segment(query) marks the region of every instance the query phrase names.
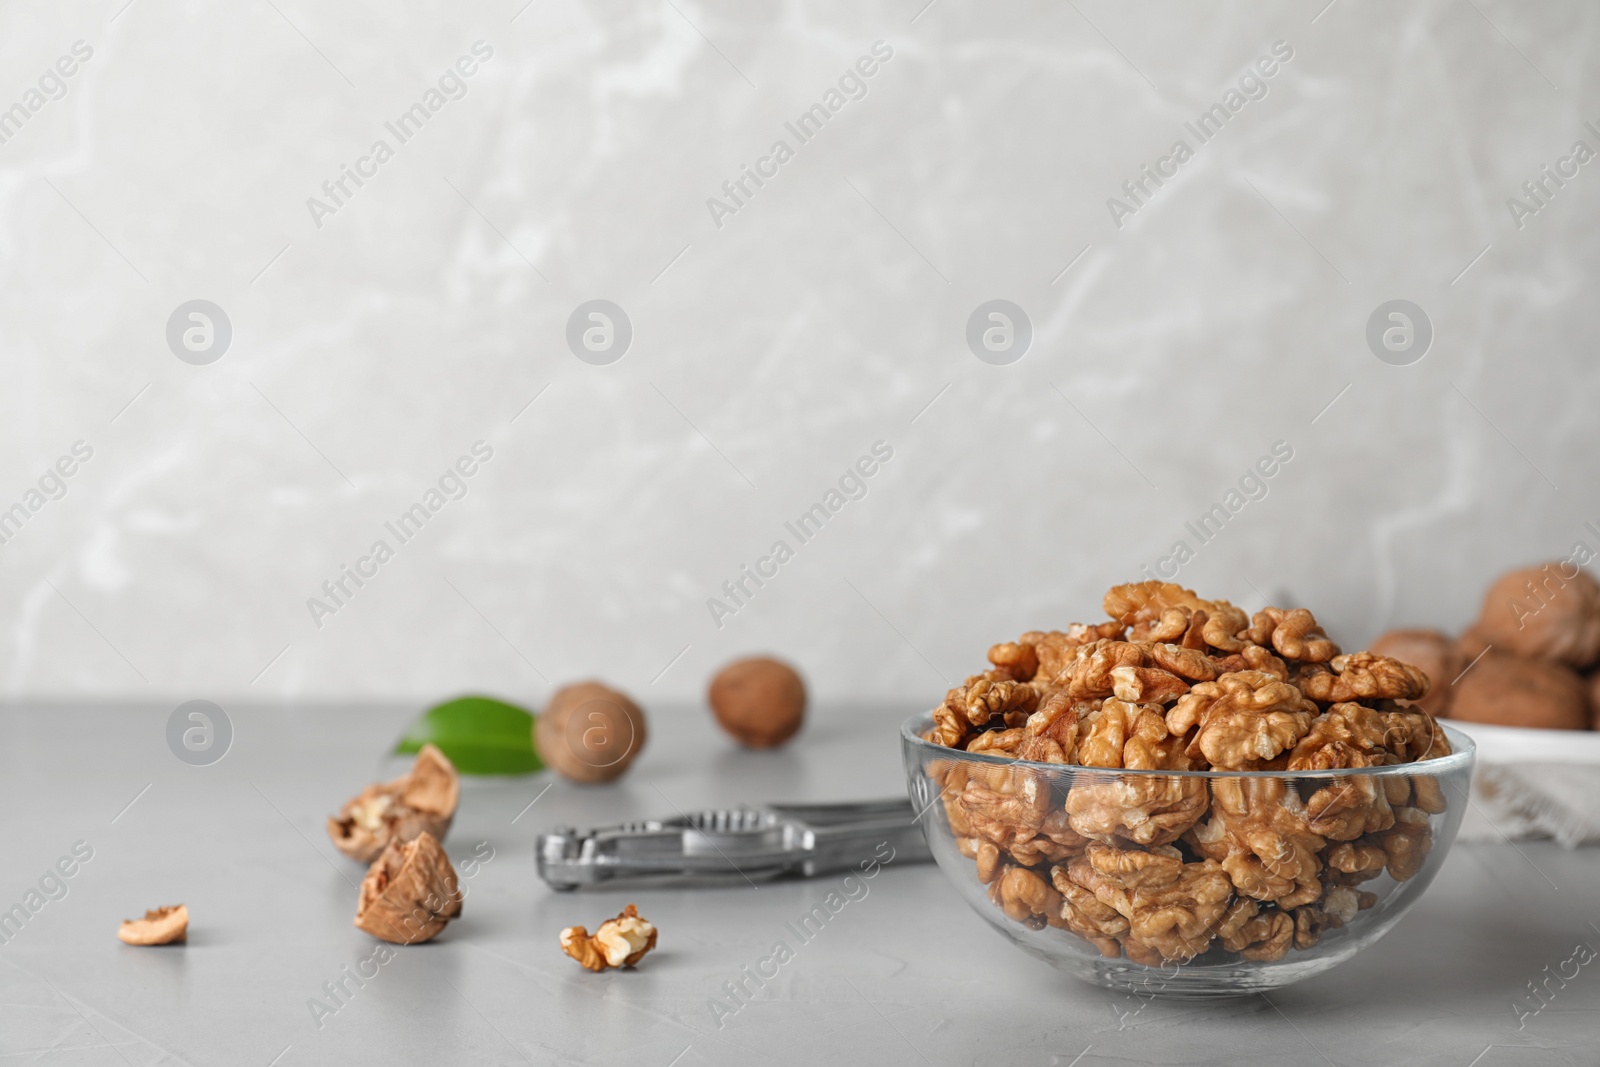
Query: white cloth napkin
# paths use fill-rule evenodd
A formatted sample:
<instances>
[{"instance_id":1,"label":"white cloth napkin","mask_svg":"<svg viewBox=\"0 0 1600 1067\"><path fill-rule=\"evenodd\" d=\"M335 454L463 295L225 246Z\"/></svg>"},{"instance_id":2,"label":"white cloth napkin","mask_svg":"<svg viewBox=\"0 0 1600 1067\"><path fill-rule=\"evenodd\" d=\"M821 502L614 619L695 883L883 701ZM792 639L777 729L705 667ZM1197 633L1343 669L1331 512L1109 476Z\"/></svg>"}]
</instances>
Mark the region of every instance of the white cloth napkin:
<instances>
[{"instance_id":1,"label":"white cloth napkin","mask_svg":"<svg viewBox=\"0 0 1600 1067\"><path fill-rule=\"evenodd\" d=\"M1567 848L1600 843L1600 733L1516 728L1450 721L1449 725L1471 736L1478 747L1472 802L1464 816L1458 839L1468 841L1503 841L1507 839L1552 838Z\"/></svg>"}]
</instances>

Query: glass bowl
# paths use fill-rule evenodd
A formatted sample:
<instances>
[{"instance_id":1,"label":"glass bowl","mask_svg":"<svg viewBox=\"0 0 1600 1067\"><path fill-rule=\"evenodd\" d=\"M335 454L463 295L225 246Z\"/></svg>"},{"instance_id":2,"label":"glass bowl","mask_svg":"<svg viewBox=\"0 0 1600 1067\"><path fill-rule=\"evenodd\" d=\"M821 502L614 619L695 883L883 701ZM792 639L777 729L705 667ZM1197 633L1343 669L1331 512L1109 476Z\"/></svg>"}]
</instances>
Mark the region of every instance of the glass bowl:
<instances>
[{"instance_id":1,"label":"glass bowl","mask_svg":"<svg viewBox=\"0 0 1600 1067\"><path fill-rule=\"evenodd\" d=\"M1258 772L1128 770L1021 761L1002 755L966 752L922 740L933 721L924 713L907 720L901 731L908 790L937 863L974 910L1019 948L1087 982L1122 991L1183 997L1231 996L1279 987L1327 971L1385 935L1428 887L1457 833L1468 794L1475 750L1471 737L1441 723L1454 754L1402 765L1324 771Z\"/></svg>"}]
</instances>

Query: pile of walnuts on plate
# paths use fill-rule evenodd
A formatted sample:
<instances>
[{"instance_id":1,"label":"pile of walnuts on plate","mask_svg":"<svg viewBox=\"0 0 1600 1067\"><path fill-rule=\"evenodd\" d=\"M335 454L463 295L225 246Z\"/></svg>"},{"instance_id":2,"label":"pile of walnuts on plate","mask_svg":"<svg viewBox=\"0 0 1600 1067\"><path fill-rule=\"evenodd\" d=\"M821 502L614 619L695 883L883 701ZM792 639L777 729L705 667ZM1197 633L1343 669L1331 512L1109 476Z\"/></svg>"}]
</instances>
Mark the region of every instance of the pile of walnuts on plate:
<instances>
[{"instance_id":1,"label":"pile of walnuts on plate","mask_svg":"<svg viewBox=\"0 0 1600 1067\"><path fill-rule=\"evenodd\" d=\"M1398 882L1416 875L1432 844L1428 816L1446 810L1436 779L1428 776L1285 778L1074 774L1070 785L1022 764L950 760L931 762L950 826L995 904L1016 922L1071 930L1105 954L1149 965L1190 960L1215 948L1247 960L1271 961L1316 944L1325 929L1341 926L1379 898L1356 887L1386 872ZM949 691L924 739L968 752L1086 768L1188 771L1309 771L1396 765L1450 754L1449 742L1430 714L1414 703L1428 694L1430 679L1415 666L1368 652L1343 654L1307 610L1267 608L1251 616L1226 601L1208 601L1175 584L1151 581L1113 587L1103 601L1111 621L1027 634L989 649L991 668Z\"/></svg>"},{"instance_id":2,"label":"pile of walnuts on plate","mask_svg":"<svg viewBox=\"0 0 1600 1067\"><path fill-rule=\"evenodd\" d=\"M1434 676L1437 685L1420 703L1435 715L1466 721L1527 728L1581 730L1600 727L1600 583L1578 564L1588 547L1580 543L1571 559L1507 571L1488 587L1477 621L1457 639L1434 629L1391 630L1374 642L1373 649L1415 663Z\"/></svg>"}]
</instances>

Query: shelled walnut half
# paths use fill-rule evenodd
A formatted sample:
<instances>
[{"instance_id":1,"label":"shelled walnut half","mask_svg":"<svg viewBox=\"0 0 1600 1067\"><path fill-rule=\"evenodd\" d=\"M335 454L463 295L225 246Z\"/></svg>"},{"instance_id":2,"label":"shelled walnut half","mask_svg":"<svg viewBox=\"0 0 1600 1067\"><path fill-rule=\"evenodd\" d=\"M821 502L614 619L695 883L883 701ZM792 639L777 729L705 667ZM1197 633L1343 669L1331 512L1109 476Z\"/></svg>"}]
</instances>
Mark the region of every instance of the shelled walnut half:
<instances>
[{"instance_id":1,"label":"shelled walnut half","mask_svg":"<svg viewBox=\"0 0 1600 1067\"><path fill-rule=\"evenodd\" d=\"M563 951L587 969L598 972L611 968L635 966L657 943L658 933L653 924L639 916L635 905L630 903L618 916L602 923L592 936L583 925L565 928L560 935L560 945Z\"/></svg>"},{"instance_id":2,"label":"shelled walnut half","mask_svg":"<svg viewBox=\"0 0 1600 1067\"><path fill-rule=\"evenodd\" d=\"M438 748L429 743L421 748L409 773L389 782L370 785L343 806L339 815L326 821L330 839L343 854L359 862L372 863L391 842L409 842L425 832L443 840L451 824L459 798L459 777L454 766Z\"/></svg>"}]
</instances>

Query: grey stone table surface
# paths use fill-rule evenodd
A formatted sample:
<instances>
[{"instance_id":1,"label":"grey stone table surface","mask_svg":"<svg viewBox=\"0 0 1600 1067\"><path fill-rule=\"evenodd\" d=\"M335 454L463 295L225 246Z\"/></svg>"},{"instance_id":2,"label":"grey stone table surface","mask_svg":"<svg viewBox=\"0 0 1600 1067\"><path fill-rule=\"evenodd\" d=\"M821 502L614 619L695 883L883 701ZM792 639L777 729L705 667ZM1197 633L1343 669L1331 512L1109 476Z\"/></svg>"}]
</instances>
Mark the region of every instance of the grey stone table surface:
<instances>
[{"instance_id":1,"label":"grey stone table surface","mask_svg":"<svg viewBox=\"0 0 1600 1067\"><path fill-rule=\"evenodd\" d=\"M810 942L797 943L784 926L822 900L836 878L736 888L554 894L535 877L533 837L554 824L597 824L739 801L866 798L903 790L896 724L909 709L821 707L795 743L775 753L742 752L718 734L703 711L683 706L654 713L649 746L627 776L613 786L579 787L546 775L467 783L446 847L459 863L478 854L462 918L431 944L400 949L366 983L333 1002L323 988L372 956L377 943L351 925L362 870L331 849L322 822L380 769L381 754L408 717L404 708L292 707L229 708L235 732L229 754L211 766L186 766L167 750L166 707L15 706L0 711L0 909L36 909L0 948L0 1058L4 1063L297 1065L367 1063L804 1064L1421 1063L1468 1067L1600 1062L1600 965L1592 963L1536 1001L1527 986L1555 972L1580 942L1600 946L1600 849L1568 853L1541 841L1456 846L1426 897L1388 937L1332 972L1270 995L1210 1003L1139 999L1083 985L1022 954L986 928L931 865L890 864ZM637 971L590 975L558 952L559 929L609 917L630 900L661 928L660 946ZM136 950L115 940L117 922L155 905L184 901L192 914L187 946ZM709 1001L784 938L796 953L754 1001L718 1023ZM59 880L47 875L74 847L93 856Z\"/></svg>"}]
</instances>

